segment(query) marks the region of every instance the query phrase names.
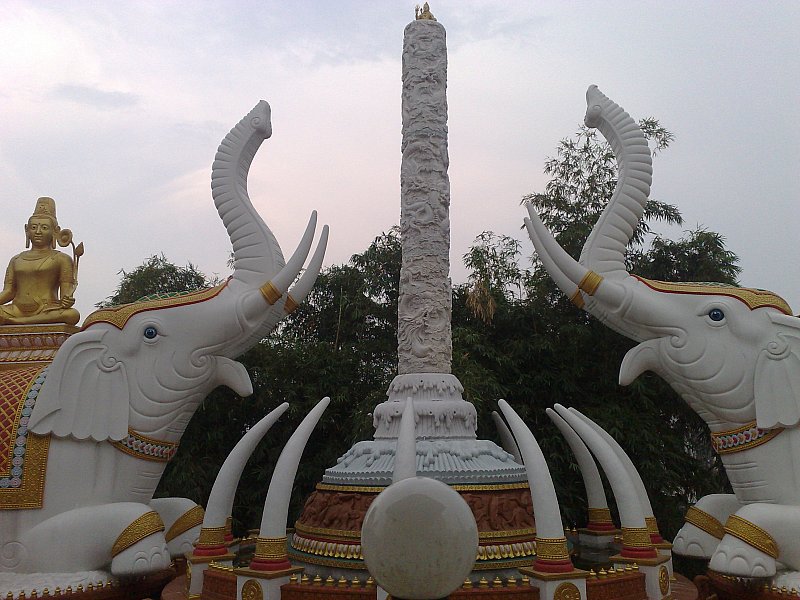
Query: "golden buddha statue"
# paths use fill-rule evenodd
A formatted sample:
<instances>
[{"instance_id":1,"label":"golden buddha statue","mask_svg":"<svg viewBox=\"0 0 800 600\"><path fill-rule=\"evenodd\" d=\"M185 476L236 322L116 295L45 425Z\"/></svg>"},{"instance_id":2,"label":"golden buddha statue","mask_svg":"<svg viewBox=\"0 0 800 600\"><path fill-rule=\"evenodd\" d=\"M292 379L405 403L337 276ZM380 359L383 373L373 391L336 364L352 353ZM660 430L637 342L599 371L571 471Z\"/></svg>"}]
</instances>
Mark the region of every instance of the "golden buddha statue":
<instances>
[{"instance_id":1,"label":"golden buddha statue","mask_svg":"<svg viewBox=\"0 0 800 600\"><path fill-rule=\"evenodd\" d=\"M73 308L75 301L73 296L77 283L77 266L79 258L83 253L83 243L76 248L72 242L72 232L68 229L61 229L57 223L55 202L52 198L42 197L37 200L35 210L25 226L27 250L13 257L9 262L0 296L0 325L64 323L73 327L80 319L79 312ZM74 259L56 249L56 243L63 247L69 244L73 245Z\"/></svg>"}]
</instances>

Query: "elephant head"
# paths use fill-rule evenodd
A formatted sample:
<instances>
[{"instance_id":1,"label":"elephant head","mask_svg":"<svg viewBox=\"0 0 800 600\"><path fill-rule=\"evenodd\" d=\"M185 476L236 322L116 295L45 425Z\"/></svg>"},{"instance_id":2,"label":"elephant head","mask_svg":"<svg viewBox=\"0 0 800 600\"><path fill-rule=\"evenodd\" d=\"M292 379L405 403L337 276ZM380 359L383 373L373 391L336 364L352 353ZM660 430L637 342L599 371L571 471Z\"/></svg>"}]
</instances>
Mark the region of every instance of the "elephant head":
<instances>
[{"instance_id":1,"label":"elephant head","mask_svg":"<svg viewBox=\"0 0 800 600\"><path fill-rule=\"evenodd\" d=\"M246 188L249 166L262 141L271 135L270 106L262 100L233 128L220 145L212 168L212 192L216 208L230 236L235 258L234 273L222 286L190 293L153 297L131 304L98 310L87 318L81 331L66 341L55 358L30 421L33 433L102 441L122 442L133 432L171 444L176 444L198 404L215 386L226 385L242 396L252 394L252 385L244 367L233 359L261 339L308 294L320 269L327 239L327 225L323 230L319 246L307 269L289 294L287 290L300 271L311 247L317 215L313 214L296 254L286 264L276 239L251 204Z\"/></svg>"},{"instance_id":2,"label":"elephant head","mask_svg":"<svg viewBox=\"0 0 800 600\"><path fill-rule=\"evenodd\" d=\"M626 272L625 249L644 211L652 178L652 161L646 139L633 119L593 85L587 92L586 126L597 127L612 147L619 166L619 178L613 195L592 231L577 262L560 247L530 205L526 225L542 263L561 290L579 306L615 330L640 343L628 352L621 366L620 383L626 385L647 369L663 377L709 424L755 422L759 428L794 427L800 420L800 319L792 316L788 303L772 292L710 283L672 283L648 280Z\"/></svg>"}]
</instances>

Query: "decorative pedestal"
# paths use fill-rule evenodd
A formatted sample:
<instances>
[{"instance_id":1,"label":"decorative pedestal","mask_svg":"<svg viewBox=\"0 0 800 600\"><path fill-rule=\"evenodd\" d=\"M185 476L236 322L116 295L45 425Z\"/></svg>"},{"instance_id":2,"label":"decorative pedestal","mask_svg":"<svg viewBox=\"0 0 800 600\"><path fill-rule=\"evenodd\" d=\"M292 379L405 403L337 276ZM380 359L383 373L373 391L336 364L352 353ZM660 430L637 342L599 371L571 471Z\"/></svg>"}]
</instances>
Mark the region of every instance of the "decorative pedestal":
<instances>
[{"instance_id":1,"label":"decorative pedestal","mask_svg":"<svg viewBox=\"0 0 800 600\"><path fill-rule=\"evenodd\" d=\"M205 575L207 569L211 563L220 566L227 567L231 567L236 554L228 553L215 556L199 556L192 554L186 554L186 594L189 600L200 598L203 591Z\"/></svg>"},{"instance_id":2,"label":"decorative pedestal","mask_svg":"<svg viewBox=\"0 0 800 600\"><path fill-rule=\"evenodd\" d=\"M538 589L540 600L587 600L587 585L586 581L589 576L589 572L578 569L565 573L551 573L543 572L530 568L522 568L518 570L530 578L530 585Z\"/></svg>"},{"instance_id":3,"label":"decorative pedestal","mask_svg":"<svg viewBox=\"0 0 800 600\"><path fill-rule=\"evenodd\" d=\"M79 331L79 328L62 324L42 325L33 324L29 325L0 325L0 371L38 365L44 366L52 361L58 349L69 336Z\"/></svg>"},{"instance_id":4,"label":"decorative pedestal","mask_svg":"<svg viewBox=\"0 0 800 600\"><path fill-rule=\"evenodd\" d=\"M637 564L640 572L645 575L645 582L647 595L649 600L665 600L671 597L671 556L660 556L650 559L646 558L632 559L624 557L621 554L610 557L616 568L623 568L628 565Z\"/></svg>"}]
</instances>

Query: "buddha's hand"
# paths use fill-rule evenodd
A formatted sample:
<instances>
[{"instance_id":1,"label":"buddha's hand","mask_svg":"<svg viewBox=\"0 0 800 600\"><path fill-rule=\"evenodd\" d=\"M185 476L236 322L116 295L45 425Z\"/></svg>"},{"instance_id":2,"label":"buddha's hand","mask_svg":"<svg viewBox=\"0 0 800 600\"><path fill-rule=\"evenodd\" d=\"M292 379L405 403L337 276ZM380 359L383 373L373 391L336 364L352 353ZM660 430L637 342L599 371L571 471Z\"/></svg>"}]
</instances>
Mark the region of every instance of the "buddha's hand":
<instances>
[{"instance_id":1,"label":"buddha's hand","mask_svg":"<svg viewBox=\"0 0 800 600\"><path fill-rule=\"evenodd\" d=\"M75 304L75 300L74 297L70 296L64 296L60 299L60 303L61 307L65 309L70 308Z\"/></svg>"}]
</instances>

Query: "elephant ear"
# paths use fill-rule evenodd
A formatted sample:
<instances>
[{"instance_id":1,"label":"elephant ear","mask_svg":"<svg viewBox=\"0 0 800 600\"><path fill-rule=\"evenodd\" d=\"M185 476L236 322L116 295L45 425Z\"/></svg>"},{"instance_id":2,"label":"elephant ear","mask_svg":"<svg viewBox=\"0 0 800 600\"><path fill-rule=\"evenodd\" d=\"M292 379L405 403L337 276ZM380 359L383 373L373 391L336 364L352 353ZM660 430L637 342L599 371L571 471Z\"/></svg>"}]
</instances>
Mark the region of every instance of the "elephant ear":
<instances>
[{"instance_id":1,"label":"elephant ear","mask_svg":"<svg viewBox=\"0 0 800 600\"><path fill-rule=\"evenodd\" d=\"M30 431L41 435L52 434L58 437L70 436L81 440L89 438L99 442L107 440L120 441L128 435L129 408L130 398L128 382L124 364L110 355L108 346L102 340L110 331L96 328L75 334L63 344L49 368L47 376L32 413L29 425Z\"/></svg>"},{"instance_id":2,"label":"elephant ear","mask_svg":"<svg viewBox=\"0 0 800 600\"><path fill-rule=\"evenodd\" d=\"M779 326L779 334L760 353L756 364L755 377L755 402L757 426L763 429L779 427L795 427L800 421L800 318L777 314L770 314L771 321Z\"/></svg>"}]
</instances>

